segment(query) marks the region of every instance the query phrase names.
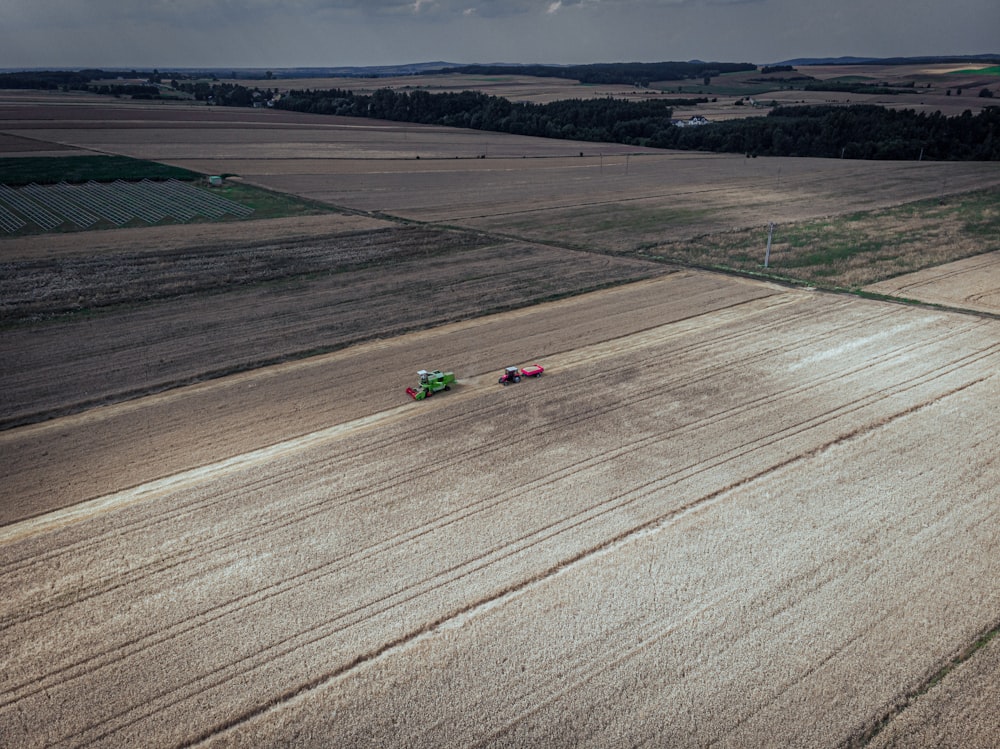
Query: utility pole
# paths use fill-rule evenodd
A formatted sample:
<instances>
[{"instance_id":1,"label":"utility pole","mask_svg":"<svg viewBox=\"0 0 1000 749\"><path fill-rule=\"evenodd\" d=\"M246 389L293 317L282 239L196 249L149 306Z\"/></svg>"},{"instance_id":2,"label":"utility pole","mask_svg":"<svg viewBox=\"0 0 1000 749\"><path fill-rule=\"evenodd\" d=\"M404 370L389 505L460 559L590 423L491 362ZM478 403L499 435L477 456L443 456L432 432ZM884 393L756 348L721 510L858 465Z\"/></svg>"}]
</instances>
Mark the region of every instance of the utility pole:
<instances>
[{"instance_id":1,"label":"utility pole","mask_svg":"<svg viewBox=\"0 0 1000 749\"><path fill-rule=\"evenodd\" d=\"M771 249L774 224L773 222L769 222L769 230L766 251L764 263L764 267L767 268L769 267L769 257Z\"/></svg>"}]
</instances>

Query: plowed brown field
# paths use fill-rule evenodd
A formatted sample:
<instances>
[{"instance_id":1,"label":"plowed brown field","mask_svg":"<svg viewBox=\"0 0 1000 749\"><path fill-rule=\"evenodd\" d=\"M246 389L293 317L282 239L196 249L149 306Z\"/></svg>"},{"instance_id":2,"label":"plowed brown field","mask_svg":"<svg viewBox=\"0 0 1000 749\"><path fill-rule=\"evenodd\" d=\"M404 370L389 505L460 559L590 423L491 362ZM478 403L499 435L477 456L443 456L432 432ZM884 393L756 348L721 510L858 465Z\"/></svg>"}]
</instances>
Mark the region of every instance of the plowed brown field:
<instances>
[{"instance_id":1,"label":"plowed brown field","mask_svg":"<svg viewBox=\"0 0 1000 749\"><path fill-rule=\"evenodd\" d=\"M864 739L888 718L887 737L940 671L998 623L998 465L993 437L1000 410L1000 327L993 321L688 272L379 342L1 434L5 454L25 456L7 500L47 485L30 500L47 511L0 528L0 626L5 650L0 682L0 744L7 746L511 746L838 745ZM403 372L455 364L459 387L422 403L406 400ZM495 384L498 365L537 359L548 368L544 377L504 389ZM993 652L984 647L942 681L960 685ZM983 741L995 722L969 710L962 735Z\"/></svg>"}]
</instances>

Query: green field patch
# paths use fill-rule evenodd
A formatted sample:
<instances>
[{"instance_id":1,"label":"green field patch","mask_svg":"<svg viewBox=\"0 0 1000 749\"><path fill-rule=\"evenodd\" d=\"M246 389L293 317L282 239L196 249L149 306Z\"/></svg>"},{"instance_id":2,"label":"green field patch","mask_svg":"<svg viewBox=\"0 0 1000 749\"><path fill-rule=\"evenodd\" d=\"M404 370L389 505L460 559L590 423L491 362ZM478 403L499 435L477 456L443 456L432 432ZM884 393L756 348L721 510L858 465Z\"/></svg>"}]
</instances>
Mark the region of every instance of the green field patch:
<instances>
[{"instance_id":1,"label":"green field patch","mask_svg":"<svg viewBox=\"0 0 1000 749\"><path fill-rule=\"evenodd\" d=\"M983 74L987 75L1000 76L1000 65L985 68L975 69L966 69L955 71L951 71L946 75L968 75Z\"/></svg>"},{"instance_id":2,"label":"green field patch","mask_svg":"<svg viewBox=\"0 0 1000 749\"><path fill-rule=\"evenodd\" d=\"M56 157L26 157L0 158L0 183L13 187L31 184L53 184L63 182L72 184L90 181L111 182L118 180L135 181L146 179L156 180L171 179L190 181L203 178L201 174L183 168L122 156L88 156Z\"/></svg>"},{"instance_id":3,"label":"green field patch","mask_svg":"<svg viewBox=\"0 0 1000 749\"><path fill-rule=\"evenodd\" d=\"M210 188L212 193L253 209L253 219L264 219L314 215L337 212L334 208L322 203L269 190L226 179L222 186ZM234 217L228 220L242 220Z\"/></svg>"},{"instance_id":4,"label":"green field patch","mask_svg":"<svg viewBox=\"0 0 1000 749\"><path fill-rule=\"evenodd\" d=\"M15 236L135 227L226 222L301 216L333 212L333 208L311 201L227 180L219 186L209 186L207 182L157 181L150 180L122 181L103 184L90 181L80 184L54 184L13 188L5 187L0 191L0 236Z\"/></svg>"}]
</instances>

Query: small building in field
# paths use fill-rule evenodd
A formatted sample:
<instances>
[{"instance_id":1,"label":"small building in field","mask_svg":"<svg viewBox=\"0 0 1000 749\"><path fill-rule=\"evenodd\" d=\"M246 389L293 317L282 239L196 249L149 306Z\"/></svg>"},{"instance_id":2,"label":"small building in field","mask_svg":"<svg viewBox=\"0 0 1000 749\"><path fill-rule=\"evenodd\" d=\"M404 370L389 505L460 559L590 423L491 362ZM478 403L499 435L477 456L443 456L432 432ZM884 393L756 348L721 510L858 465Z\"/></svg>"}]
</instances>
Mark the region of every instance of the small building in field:
<instances>
[{"instance_id":1,"label":"small building in field","mask_svg":"<svg viewBox=\"0 0 1000 749\"><path fill-rule=\"evenodd\" d=\"M671 124L677 127L682 127L699 126L709 124L709 120L705 117L700 115L695 115L687 120L681 120L677 119L671 120Z\"/></svg>"}]
</instances>

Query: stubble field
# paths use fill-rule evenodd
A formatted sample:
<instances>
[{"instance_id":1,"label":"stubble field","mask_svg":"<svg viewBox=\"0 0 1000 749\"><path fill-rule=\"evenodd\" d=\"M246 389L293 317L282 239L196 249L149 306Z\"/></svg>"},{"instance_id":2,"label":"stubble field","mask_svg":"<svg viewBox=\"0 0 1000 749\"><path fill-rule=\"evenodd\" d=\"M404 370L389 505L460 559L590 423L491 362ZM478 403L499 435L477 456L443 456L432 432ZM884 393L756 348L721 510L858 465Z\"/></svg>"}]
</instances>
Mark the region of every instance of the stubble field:
<instances>
[{"instance_id":1,"label":"stubble field","mask_svg":"<svg viewBox=\"0 0 1000 749\"><path fill-rule=\"evenodd\" d=\"M312 363L331 383L340 372L370 371L375 403L354 401L362 385L320 393L272 370L255 373L212 395L213 413L231 426L221 434L211 419L180 420L199 390L122 406L118 415L148 441L186 439L189 468L112 493L114 460L84 503L76 480L63 485L69 506L3 528L4 636L10 652L3 682L5 743L14 745L155 744L402 746L767 743L835 745L860 739L924 690L938 672L997 624L996 459L992 444L1000 353L995 322L694 274L682 274L590 295L366 347ZM235 457L209 462L198 441L232 443L249 434L243 394L273 378L285 408L322 399L339 403L322 428L308 414L284 417L281 429L304 433L274 443L280 432L248 438ZM415 405L387 384L420 355L430 350L467 365L455 391ZM72 463L74 447L114 414L93 414L25 429L22 435L49 433L54 463L22 469L35 482ZM486 360L509 361L546 349L544 378L503 390ZM981 741L996 727L988 713L961 728ZM135 444L105 446L126 461Z\"/></svg>"},{"instance_id":2,"label":"stubble field","mask_svg":"<svg viewBox=\"0 0 1000 749\"><path fill-rule=\"evenodd\" d=\"M624 255L654 242L745 226L758 212L807 218L884 205L997 184L992 165L838 163L596 151L574 155L584 144L496 141L507 158L384 158L417 138L453 155L465 134L383 129L361 122L362 137L342 123L285 122L281 159L269 159L266 118L204 127L184 113L166 127L143 125L144 108L121 108L88 129L32 112L32 126L0 132L149 158L175 148L177 164L247 165L244 180L332 201L344 213L301 220L98 232L0 241L6 290L4 431L0 431L0 634L0 744L7 746L506 746L901 745L914 735L945 745L988 746L1000 728L994 710L1000 603L995 425L1000 414L1000 330L992 317L904 306L677 268ZM454 369L458 387L417 404L402 393L420 367ZM501 389L498 369L539 361L545 376Z\"/></svg>"}]
</instances>

